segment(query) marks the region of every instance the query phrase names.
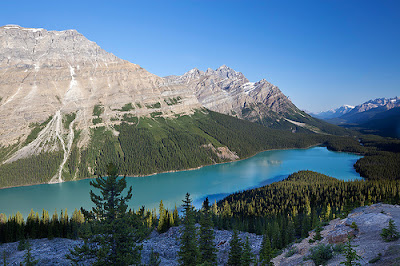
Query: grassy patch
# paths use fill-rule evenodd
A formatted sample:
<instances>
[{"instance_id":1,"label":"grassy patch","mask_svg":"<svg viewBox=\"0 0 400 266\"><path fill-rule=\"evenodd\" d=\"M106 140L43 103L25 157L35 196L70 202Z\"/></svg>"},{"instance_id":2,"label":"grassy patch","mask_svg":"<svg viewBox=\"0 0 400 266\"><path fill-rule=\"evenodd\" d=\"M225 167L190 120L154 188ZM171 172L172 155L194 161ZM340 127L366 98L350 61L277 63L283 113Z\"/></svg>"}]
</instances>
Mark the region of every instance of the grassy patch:
<instances>
[{"instance_id":1,"label":"grassy patch","mask_svg":"<svg viewBox=\"0 0 400 266\"><path fill-rule=\"evenodd\" d=\"M153 118L158 117L162 115L162 112L153 112L149 115Z\"/></svg>"},{"instance_id":2,"label":"grassy patch","mask_svg":"<svg viewBox=\"0 0 400 266\"><path fill-rule=\"evenodd\" d=\"M95 116L99 117L104 111L104 107L102 105L98 105L98 104L94 106L93 111L93 116Z\"/></svg>"},{"instance_id":3,"label":"grassy patch","mask_svg":"<svg viewBox=\"0 0 400 266\"><path fill-rule=\"evenodd\" d=\"M137 102L136 105L138 108L142 108L142 105L141 104Z\"/></svg>"},{"instance_id":4,"label":"grassy patch","mask_svg":"<svg viewBox=\"0 0 400 266\"><path fill-rule=\"evenodd\" d=\"M116 109L119 111L126 112L132 110L136 109L135 108L132 104L133 103L128 103L124 105L121 109Z\"/></svg>"},{"instance_id":5,"label":"grassy patch","mask_svg":"<svg viewBox=\"0 0 400 266\"><path fill-rule=\"evenodd\" d=\"M124 114L122 120L122 121L132 123L136 123L137 125L138 121L138 118L135 116L131 114Z\"/></svg>"},{"instance_id":6,"label":"grassy patch","mask_svg":"<svg viewBox=\"0 0 400 266\"><path fill-rule=\"evenodd\" d=\"M7 147L0 146L0 162L4 161L8 156L18 148L18 143L15 143L15 144L7 146Z\"/></svg>"},{"instance_id":7,"label":"grassy patch","mask_svg":"<svg viewBox=\"0 0 400 266\"><path fill-rule=\"evenodd\" d=\"M30 143L37 138L38 135L43 128L51 121L52 117L51 115L46 121L40 124L38 123L33 123L28 126L32 128L31 132L28 136L23 145L25 146Z\"/></svg>"},{"instance_id":8,"label":"grassy patch","mask_svg":"<svg viewBox=\"0 0 400 266\"><path fill-rule=\"evenodd\" d=\"M147 108L150 109L156 109L161 107L161 103L160 102L156 102L158 103L146 105Z\"/></svg>"},{"instance_id":9,"label":"grassy patch","mask_svg":"<svg viewBox=\"0 0 400 266\"><path fill-rule=\"evenodd\" d=\"M164 100L165 103L170 106L172 105L176 105L176 104L180 103L180 102L182 98L179 96L177 97L165 99Z\"/></svg>"},{"instance_id":10,"label":"grassy patch","mask_svg":"<svg viewBox=\"0 0 400 266\"><path fill-rule=\"evenodd\" d=\"M76 113L72 113L64 115L63 120L63 124L65 129L68 129L70 124L71 124L71 123L76 117Z\"/></svg>"},{"instance_id":11,"label":"grassy patch","mask_svg":"<svg viewBox=\"0 0 400 266\"><path fill-rule=\"evenodd\" d=\"M103 119L102 121L102 118L98 117L93 119L92 118L92 123L95 125L101 123L102 123Z\"/></svg>"}]
</instances>

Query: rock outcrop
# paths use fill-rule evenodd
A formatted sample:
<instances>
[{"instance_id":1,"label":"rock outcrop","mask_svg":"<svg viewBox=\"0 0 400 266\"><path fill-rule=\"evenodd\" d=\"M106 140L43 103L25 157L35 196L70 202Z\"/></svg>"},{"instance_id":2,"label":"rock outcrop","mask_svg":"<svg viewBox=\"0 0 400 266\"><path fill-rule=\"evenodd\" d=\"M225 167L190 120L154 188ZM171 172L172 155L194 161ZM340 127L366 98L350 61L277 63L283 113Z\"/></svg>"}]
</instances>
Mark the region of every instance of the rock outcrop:
<instances>
[{"instance_id":1,"label":"rock outcrop","mask_svg":"<svg viewBox=\"0 0 400 266\"><path fill-rule=\"evenodd\" d=\"M336 219L331 221L328 225L324 227L321 233L323 240L312 243L308 241L314 237L314 232L310 232L310 236L299 243L294 244L283 252L281 255L273 259L274 265L315 265L312 261L306 258L310 253L310 249L321 244L330 244L335 245L343 243L348 240L347 236L349 235L354 237L351 242L357 252L362 258L359 262L362 265L370 265L369 261L379 257L379 260L373 265L395 265L400 259L400 240L392 242L385 242L380 235L383 228L387 227L390 219L393 219L396 225L400 225L400 206L396 205L380 204L376 204L369 206L361 207L354 210L344 219ZM327 265L339 265L344 259L343 254L337 254L329 261ZM290 256L286 254L290 250L297 250L294 254ZM354 223L356 227L351 225Z\"/></svg>"},{"instance_id":2,"label":"rock outcrop","mask_svg":"<svg viewBox=\"0 0 400 266\"><path fill-rule=\"evenodd\" d=\"M152 232L148 238L139 244L143 245L142 253L142 261L144 265L148 264L151 251L152 250L160 255L161 265L179 265L178 260L179 243L180 231L180 227L174 227L169 229L166 233L160 234L155 231ZM32 254L35 260L38 260L38 265L71 265L69 260L65 259L65 255L69 254L69 249L82 244L82 240L74 240L57 238L52 240L44 239L29 240L32 245ZM226 265L230 248L229 244L233 232L224 230L215 230L215 245L217 249L218 265ZM7 243L0 246L0 258L5 252L7 256L7 262L11 265L18 265L23 262L26 251L17 251L18 242L13 243ZM254 254L258 254L261 246L262 236L258 236L254 234L240 232L239 236L243 241L248 237ZM91 261L87 261L82 265L91 265Z\"/></svg>"}]
</instances>

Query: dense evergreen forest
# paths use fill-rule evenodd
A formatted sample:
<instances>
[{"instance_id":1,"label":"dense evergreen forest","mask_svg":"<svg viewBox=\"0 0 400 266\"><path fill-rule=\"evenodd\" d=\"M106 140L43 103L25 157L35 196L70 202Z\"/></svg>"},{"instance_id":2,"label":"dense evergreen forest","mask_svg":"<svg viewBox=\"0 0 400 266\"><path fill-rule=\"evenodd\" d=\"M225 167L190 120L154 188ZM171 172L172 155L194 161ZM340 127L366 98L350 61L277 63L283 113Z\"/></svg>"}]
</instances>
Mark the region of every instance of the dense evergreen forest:
<instances>
[{"instance_id":1,"label":"dense evergreen forest","mask_svg":"<svg viewBox=\"0 0 400 266\"><path fill-rule=\"evenodd\" d=\"M17 160L11 163L6 164L2 164L0 168L0 188L3 187L18 186L42 183L46 183L55 175L58 168L62 160L63 152L59 151L59 152L48 153L44 153L27 158Z\"/></svg>"},{"instance_id":2,"label":"dense evergreen forest","mask_svg":"<svg viewBox=\"0 0 400 266\"><path fill-rule=\"evenodd\" d=\"M121 173L129 175L144 175L162 171L186 169L225 161L212 151L208 144L212 144L215 148L226 146L241 158L245 158L263 150L285 148L302 148L317 144L320 141L316 135L304 134L296 134L267 128L257 124L213 112L205 113L199 111L191 116L181 116L174 119L156 118L141 118L135 123L123 123L114 127L120 133L118 138L114 137L103 128L97 128L93 134L92 145L84 153L88 155L86 165L81 165L79 169L90 167L95 170L93 174L104 174L106 164L102 162L112 162L120 167Z\"/></svg>"},{"instance_id":3,"label":"dense evergreen forest","mask_svg":"<svg viewBox=\"0 0 400 266\"><path fill-rule=\"evenodd\" d=\"M280 249L296 239L308 236L308 231L314 228L323 221L327 221L333 218L344 217L348 212L356 207L382 202L393 204L400 204L400 180L343 181L318 173L310 171L301 171L291 175L284 180L263 187L232 194L218 202L218 213L215 217L215 223L219 228L230 229L234 228L259 234L266 233L271 241L274 248Z\"/></svg>"},{"instance_id":4,"label":"dense evergreen forest","mask_svg":"<svg viewBox=\"0 0 400 266\"><path fill-rule=\"evenodd\" d=\"M75 137L68 160L64 167L63 179L68 181L74 178L84 178L104 175L107 163L111 162L119 166L121 174L132 175L145 175L164 171L188 169L227 161L214 148L226 146L233 152L243 159L265 150L274 149L305 148L314 145L323 145L334 151L354 152L365 156L355 164L356 170L364 177L370 179L400 179L400 140L370 135L366 135L342 129L336 133L329 126L329 130L342 136L313 133L307 130L302 133L294 133L265 127L258 124L207 110L200 110L190 116L179 116L169 119L160 117L148 118L139 118L133 117L114 126L113 130L119 133L117 136L103 126L93 128L91 132L91 140L87 148L78 148L78 142L81 132L75 129ZM53 152L42 154L0 166L0 187L18 186L28 184L46 183L56 174L63 156L61 152ZM0 156L4 156L11 150L15 150L15 146L8 148L0 148Z\"/></svg>"}]
</instances>

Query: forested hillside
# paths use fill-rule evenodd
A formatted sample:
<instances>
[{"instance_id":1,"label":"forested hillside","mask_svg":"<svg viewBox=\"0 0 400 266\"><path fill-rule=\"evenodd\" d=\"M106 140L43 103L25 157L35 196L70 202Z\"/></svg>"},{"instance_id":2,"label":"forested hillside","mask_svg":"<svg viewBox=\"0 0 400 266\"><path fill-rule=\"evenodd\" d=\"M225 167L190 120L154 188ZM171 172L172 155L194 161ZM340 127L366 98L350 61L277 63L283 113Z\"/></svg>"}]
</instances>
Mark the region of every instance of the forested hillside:
<instances>
[{"instance_id":1,"label":"forested hillside","mask_svg":"<svg viewBox=\"0 0 400 266\"><path fill-rule=\"evenodd\" d=\"M115 118L119 123L107 126L101 125L91 128L91 140L87 146L79 147L80 131L75 130L70 153L61 173L64 181L97 176L105 173L105 167L107 163L111 162L119 166L121 174L132 175L146 175L164 171L188 169L211 164L246 158L264 150L275 149L305 148L314 145L324 145L335 151L351 152L366 155L355 164L356 170L364 177L371 179L385 178L394 179L400 178L399 140L365 135L343 129L333 133L340 135L319 134L308 131L294 133L265 127L265 126L207 110L202 108L192 115L177 116L173 118L163 118L155 114L151 117L130 117ZM0 187L8 187L49 182L58 172L63 156L61 152L47 152L31 157L0 165ZM0 149L0 156L5 158L10 151L16 148L15 146ZM333 131L336 126L331 125L329 129Z\"/></svg>"},{"instance_id":2,"label":"forested hillside","mask_svg":"<svg viewBox=\"0 0 400 266\"><path fill-rule=\"evenodd\" d=\"M91 140L88 146L79 148L80 131L75 130L74 139L68 159L63 168L62 174L63 180L70 180L91 177L105 173L105 165L111 162L119 166L121 174L132 175L144 175L163 171L187 169L217 163L246 158L264 150L272 149L303 148L323 143L336 137L332 136L312 133L293 133L265 127L258 124L203 109L192 115L177 116L173 118L164 118L154 114L151 118L141 117L142 118L132 117L114 118L121 122L109 127L101 125L91 128ZM62 160L62 153L48 152L39 155L5 164L0 165L0 187L6 187L47 182L56 174ZM2 153L6 153L4 147Z\"/></svg>"},{"instance_id":3,"label":"forested hillside","mask_svg":"<svg viewBox=\"0 0 400 266\"><path fill-rule=\"evenodd\" d=\"M218 202L218 214L215 218L215 224L222 228L229 229L236 228L243 231L254 232L258 234L266 233L271 241L273 248L280 249L296 239L308 236L308 232L324 221L341 216L345 216L351 210L356 207L381 202L396 204L400 204L400 181L389 180L369 181L360 180L356 181L343 181L318 173L310 171L301 171L291 175L285 180L262 187L232 194Z\"/></svg>"}]
</instances>

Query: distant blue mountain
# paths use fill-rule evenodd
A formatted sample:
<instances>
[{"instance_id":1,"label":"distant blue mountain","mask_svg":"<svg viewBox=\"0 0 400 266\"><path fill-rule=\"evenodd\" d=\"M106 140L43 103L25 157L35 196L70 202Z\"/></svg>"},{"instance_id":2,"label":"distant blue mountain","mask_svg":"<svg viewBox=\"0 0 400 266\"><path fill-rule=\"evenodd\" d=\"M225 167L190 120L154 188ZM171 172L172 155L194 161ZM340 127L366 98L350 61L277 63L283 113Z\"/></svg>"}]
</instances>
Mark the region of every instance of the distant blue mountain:
<instances>
[{"instance_id":1,"label":"distant blue mountain","mask_svg":"<svg viewBox=\"0 0 400 266\"><path fill-rule=\"evenodd\" d=\"M326 120L339 117L349 112L354 109L354 106L346 105L344 105L338 108L329 110L317 113L310 113L311 116L321 119Z\"/></svg>"}]
</instances>

